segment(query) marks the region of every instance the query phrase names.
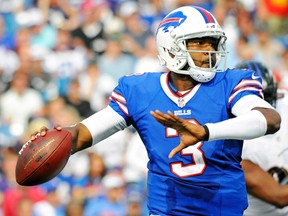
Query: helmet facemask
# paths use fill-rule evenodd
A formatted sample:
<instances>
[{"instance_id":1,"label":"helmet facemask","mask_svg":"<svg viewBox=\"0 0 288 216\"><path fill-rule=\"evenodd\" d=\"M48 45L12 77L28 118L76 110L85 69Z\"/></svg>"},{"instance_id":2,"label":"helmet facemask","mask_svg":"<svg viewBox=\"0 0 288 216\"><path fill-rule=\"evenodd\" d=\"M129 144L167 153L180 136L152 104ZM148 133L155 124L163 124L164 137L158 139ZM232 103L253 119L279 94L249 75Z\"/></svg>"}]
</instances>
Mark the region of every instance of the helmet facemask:
<instances>
[{"instance_id":1,"label":"helmet facemask","mask_svg":"<svg viewBox=\"0 0 288 216\"><path fill-rule=\"evenodd\" d=\"M208 32L197 35L189 36L180 38L171 44L169 45L170 49L162 48L161 55L158 55L159 60L161 65L166 66L170 70L176 73L190 75L194 79L199 82L207 82L213 79L216 72L224 72L226 68L226 54L227 54L225 45L226 39L225 35L215 32L211 32L211 34ZM217 41L217 45L215 51L207 50L187 50L187 40L195 38L200 38L202 37L213 37ZM189 54L190 52L207 53L209 54L209 67L207 68L196 66L194 61ZM173 31L171 31L171 37L173 37ZM219 64L222 63L222 65Z\"/></svg>"},{"instance_id":2,"label":"helmet facemask","mask_svg":"<svg viewBox=\"0 0 288 216\"><path fill-rule=\"evenodd\" d=\"M181 50L180 54L182 55L175 55L174 58L177 59L181 59L183 60L178 62L182 62L181 69L179 66L179 69L174 68L173 71L177 73L181 73L182 74L186 72L188 74L194 79L199 82L207 82L214 78L216 72L224 72L226 68L226 56L225 45L226 37L219 37L220 39L219 40L216 36L214 40L217 40L217 44L215 48L215 51L207 50L188 50L187 47L187 41L192 38L186 39L188 38L184 38L178 41L178 46ZM209 67L201 67L196 65L196 64L190 55L190 53L194 53L208 53L209 57L208 59ZM221 61L223 64L220 66ZM206 36L209 37L211 36ZM195 38L197 37L192 37Z\"/></svg>"}]
</instances>

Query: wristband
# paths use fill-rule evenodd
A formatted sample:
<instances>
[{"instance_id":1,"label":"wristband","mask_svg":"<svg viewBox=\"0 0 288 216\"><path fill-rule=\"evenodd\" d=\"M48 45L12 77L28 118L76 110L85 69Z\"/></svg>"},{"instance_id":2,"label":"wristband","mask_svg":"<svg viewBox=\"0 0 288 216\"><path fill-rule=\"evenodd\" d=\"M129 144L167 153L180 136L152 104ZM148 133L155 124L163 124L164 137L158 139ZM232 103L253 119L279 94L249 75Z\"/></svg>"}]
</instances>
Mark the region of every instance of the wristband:
<instances>
[{"instance_id":1,"label":"wristband","mask_svg":"<svg viewBox=\"0 0 288 216\"><path fill-rule=\"evenodd\" d=\"M203 127L205 131L204 141L208 141L209 139L209 130L207 126L205 125L203 125Z\"/></svg>"}]
</instances>

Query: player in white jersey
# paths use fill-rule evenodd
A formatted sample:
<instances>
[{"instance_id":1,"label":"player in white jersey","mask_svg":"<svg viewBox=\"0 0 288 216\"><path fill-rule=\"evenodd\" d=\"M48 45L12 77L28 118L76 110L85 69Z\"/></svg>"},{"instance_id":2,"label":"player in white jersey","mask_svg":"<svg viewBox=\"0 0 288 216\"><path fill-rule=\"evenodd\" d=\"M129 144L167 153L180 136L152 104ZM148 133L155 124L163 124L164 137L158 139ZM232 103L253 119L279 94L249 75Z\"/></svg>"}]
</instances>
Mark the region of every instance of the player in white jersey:
<instances>
[{"instance_id":1,"label":"player in white jersey","mask_svg":"<svg viewBox=\"0 0 288 216\"><path fill-rule=\"evenodd\" d=\"M118 84L112 92L111 101L107 107L79 123L67 128L72 132L74 142L72 149L72 154L99 142L120 130L124 129L131 125L135 127L145 146L148 156L147 201L150 215L173 216L199 215L220 216L242 216L247 204L247 195L243 171L240 167L243 139L250 139L273 133L279 130L281 119L279 115L271 105L263 99L261 77L251 71L221 68L220 60L226 58L225 44L226 38L225 34L213 15L208 11L199 7L185 6L176 9L168 14L159 25L156 34L156 40L160 63L169 69L169 72L155 72L126 76L119 79ZM43 137L47 128L42 128L40 133ZM31 139L36 139L32 134Z\"/></svg>"},{"instance_id":2,"label":"player in white jersey","mask_svg":"<svg viewBox=\"0 0 288 216\"><path fill-rule=\"evenodd\" d=\"M264 99L272 105L276 107L276 110L280 113L282 121L280 130L276 133L272 135L268 135L258 138L244 141L242 156L243 160L242 165L244 171L248 194L248 207L243 214L246 216L284 216L288 215L288 207L282 208L288 205L288 141L288 96L286 91L278 89L271 72L264 64L256 61L246 61L237 65L236 68L245 69L249 69L257 71L261 75L263 85Z\"/></svg>"}]
</instances>

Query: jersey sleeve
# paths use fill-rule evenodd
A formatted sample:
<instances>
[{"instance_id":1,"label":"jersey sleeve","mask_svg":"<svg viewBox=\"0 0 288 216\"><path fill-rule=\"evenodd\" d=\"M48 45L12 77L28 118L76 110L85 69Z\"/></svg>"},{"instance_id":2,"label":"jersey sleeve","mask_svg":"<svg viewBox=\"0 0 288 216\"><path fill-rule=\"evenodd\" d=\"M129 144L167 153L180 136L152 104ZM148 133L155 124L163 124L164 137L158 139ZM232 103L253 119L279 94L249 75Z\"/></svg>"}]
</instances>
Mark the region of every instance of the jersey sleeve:
<instances>
[{"instance_id":1,"label":"jersey sleeve","mask_svg":"<svg viewBox=\"0 0 288 216\"><path fill-rule=\"evenodd\" d=\"M155 94L159 91L160 85L159 85L161 73L144 73L140 74L127 75L119 79L118 84L113 91L111 95L109 106L120 115L125 119L127 126L131 125L135 119L137 115L139 116L141 112L147 108L153 99Z\"/></svg>"},{"instance_id":2,"label":"jersey sleeve","mask_svg":"<svg viewBox=\"0 0 288 216\"><path fill-rule=\"evenodd\" d=\"M228 89L231 91L228 91L228 107L231 109L235 104L238 100L245 96L253 94L263 99L264 97L263 95L262 80L259 74L251 70L244 70L234 69L232 70L228 70L226 77Z\"/></svg>"}]
</instances>

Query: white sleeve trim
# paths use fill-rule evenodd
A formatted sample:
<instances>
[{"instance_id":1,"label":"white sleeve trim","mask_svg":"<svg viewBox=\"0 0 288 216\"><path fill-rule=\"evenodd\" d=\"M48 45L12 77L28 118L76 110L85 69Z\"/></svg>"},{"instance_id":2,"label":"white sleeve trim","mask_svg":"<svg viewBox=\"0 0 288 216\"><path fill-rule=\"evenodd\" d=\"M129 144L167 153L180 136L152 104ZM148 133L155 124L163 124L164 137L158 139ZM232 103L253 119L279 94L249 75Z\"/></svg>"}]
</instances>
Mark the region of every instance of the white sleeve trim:
<instances>
[{"instance_id":1,"label":"white sleeve trim","mask_svg":"<svg viewBox=\"0 0 288 216\"><path fill-rule=\"evenodd\" d=\"M84 124L87 127L91 134L93 138L93 142L92 143L93 145L101 141L115 133L126 128L127 128L126 122L124 118L116 112L109 106L105 108L85 119L80 123Z\"/></svg>"},{"instance_id":2,"label":"white sleeve trim","mask_svg":"<svg viewBox=\"0 0 288 216\"><path fill-rule=\"evenodd\" d=\"M255 95L247 95L237 101L237 103L233 106L231 111L233 115L238 116L251 111L254 107L260 107L272 109L276 109L266 101Z\"/></svg>"}]
</instances>

